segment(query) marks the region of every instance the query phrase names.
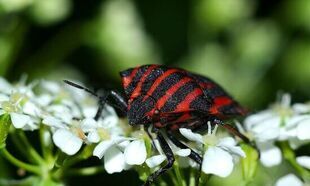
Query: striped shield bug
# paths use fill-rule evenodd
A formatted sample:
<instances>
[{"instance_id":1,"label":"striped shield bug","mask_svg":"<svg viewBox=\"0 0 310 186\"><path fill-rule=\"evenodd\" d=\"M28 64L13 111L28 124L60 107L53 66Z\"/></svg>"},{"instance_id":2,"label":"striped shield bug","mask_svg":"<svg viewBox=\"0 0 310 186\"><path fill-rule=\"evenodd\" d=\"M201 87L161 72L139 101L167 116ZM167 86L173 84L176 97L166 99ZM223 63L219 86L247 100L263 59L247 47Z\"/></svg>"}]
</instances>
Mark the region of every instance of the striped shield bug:
<instances>
[{"instance_id":1,"label":"striped shield bug","mask_svg":"<svg viewBox=\"0 0 310 186\"><path fill-rule=\"evenodd\" d=\"M163 133L178 147L183 149L190 148L176 138L179 132L178 128L187 128L196 131L204 131L208 127L207 122L211 122L212 126L218 125L223 127L246 142L249 143L249 140L231 125L224 123L224 120L239 116L245 115L247 111L220 87L217 83L206 77L177 68L172 68L160 65L145 65L128 69L120 72L124 92L124 96L116 91L110 91L104 96L99 96L94 92L89 89L65 80L66 83L77 88L85 90L95 96L99 97L100 103L95 119L98 119L106 102L113 104L128 117L128 121L130 125L144 125L147 131L151 127L161 147L167 158L168 163L149 176L145 185L149 185L158 177L171 168L175 160L173 153L169 145L165 139ZM189 157L200 165L202 162L202 157L192 149Z\"/></svg>"}]
</instances>

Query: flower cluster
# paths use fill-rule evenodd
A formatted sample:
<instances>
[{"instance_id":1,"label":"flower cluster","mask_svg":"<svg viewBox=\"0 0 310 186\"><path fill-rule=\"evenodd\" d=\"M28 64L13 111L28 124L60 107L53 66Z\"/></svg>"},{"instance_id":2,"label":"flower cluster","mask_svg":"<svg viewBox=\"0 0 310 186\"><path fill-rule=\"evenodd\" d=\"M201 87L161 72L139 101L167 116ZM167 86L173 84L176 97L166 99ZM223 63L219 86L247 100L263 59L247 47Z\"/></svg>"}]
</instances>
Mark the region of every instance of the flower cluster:
<instances>
[{"instance_id":1,"label":"flower cluster","mask_svg":"<svg viewBox=\"0 0 310 186\"><path fill-rule=\"evenodd\" d=\"M275 103L268 109L261 111L246 118L244 124L245 129L248 134L256 143L260 151L260 159L262 164L267 167L270 167L278 165L282 162L284 152L288 151L286 149L294 150L301 146L310 142L310 104L306 104L296 103L291 106L291 98L289 94L284 94L279 102ZM295 185L302 185L300 180L294 175L290 174L278 181L276 185L282 185L288 183L297 183ZM307 169L310 169L310 156L304 156L306 155L296 157L295 161L301 166ZM280 150L281 146L285 148Z\"/></svg>"},{"instance_id":2,"label":"flower cluster","mask_svg":"<svg viewBox=\"0 0 310 186\"><path fill-rule=\"evenodd\" d=\"M151 149L151 142L143 128L134 131L128 127L124 127L112 107L106 105L102 114L97 121L94 119L98 107L96 98L89 95L82 91L50 81L43 81L34 83L27 85L23 82L13 85L9 83L4 79L0 79L0 115L8 114L15 129L30 130L36 130L43 126L47 126L52 134L52 141L61 151L70 156L77 154L84 145L95 145L93 149L93 155L99 158L103 158L105 170L109 173L120 172L135 166L145 164L151 169L156 169L167 159L155 139L156 148ZM230 137L220 138L215 135L216 129L212 130L209 122L209 132L204 136L194 133L190 130L184 128L180 129L181 134L190 141L193 142L192 148L203 156L202 171L208 174L214 174L223 177L228 176L232 171L235 157L245 157L245 154L234 139ZM198 167L187 157L190 153L190 149L180 149L171 143L170 144L175 154L179 157L180 163L186 166L184 162L193 167Z\"/></svg>"},{"instance_id":3,"label":"flower cluster","mask_svg":"<svg viewBox=\"0 0 310 186\"><path fill-rule=\"evenodd\" d=\"M284 94L280 102L273 105L268 109L252 115L246 118L244 124L246 129L255 140L261 153L261 160L262 164L268 167L280 164L282 159L280 150L275 144L275 142L280 141L288 141L291 147L291 148L295 149L305 143L309 142L310 138L310 104L302 104L298 103L293 105L290 104L290 97L288 94ZM301 165L310 168L310 157L297 157L297 161L301 163Z\"/></svg>"},{"instance_id":4,"label":"flower cluster","mask_svg":"<svg viewBox=\"0 0 310 186\"><path fill-rule=\"evenodd\" d=\"M130 127L125 120L120 119L112 107L106 104L100 117L96 117L98 109L98 98L91 96L86 92L58 83L44 80L27 84L23 80L16 84L10 84L4 79L0 77L0 118L9 118L12 125L10 132L25 131L46 130L48 135L42 139L53 143L64 154L68 157L77 157L83 153L85 149L90 150L89 156L95 156L103 160L105 171L109 173L119 172L130 169L141 170L151 173L159 168L165 161L166 157L155 137L152 140L143 127ZM290 104L290 95L284 95L280 103L276 103L268 109L249 116L245 119L243 127L239 124L240 131L255 141L260 152L260 159L263 165L268 167L280 164L283 156L281 144L293 150L310 141L310 104ZM220 177L228 177L232 172L235 164L240 159L244 162L254 157L246 149L239 145L238 141L223 131L217 132L218 125L213 126L208 122L207 132L203 135L186 128L179 129L179 133L183 136L183 140L191 149L181 149L177 147L166 138L175 155L179 168L190 167L194 170L199 168L197 164L189 158L192 149L203 158L201 169L203 173L216 175ZM303 183L294 175L290 174L278 180L276 185L281 186L289 182L299 185ZM310 156L299 156L292 160L307 169L310 169ZM4 142L5 137L0 137L0 143ZM248 172L255 172L255 167ZM52 155L55 159L58 155ZM4 146L0 144L0 149Z\"/></svg>"},{"instance_id":5,"label":"flower cluster","mask_svg":"<svg viewBox=\"0 0 310 186\"><path fill-rule=\"evenodd\" d=\"M13 85L9 83L4 79L0 78L0 116L6 114L10 116L11 122L15 129L28 130L36 130L43 126L48 126L49 130L52 134L52 140L57 147L66 154L71 156L79 152L83 145L98 144L92 154L101 158L105 153L105 167L108 172L120 172L122 169L116 167L116 163L120 163L119 159L113 160L118 157L118 149L108 145L103 145L108 143L115 144L126 147L126 143L131 143L128 147L124 148L123 159L128 159L128 157L134 157L130 153L142 150L136 146L136 138L127 138L124 131L120 125L119 119L112 107L106 105L101 116L97 121L94 118L97 112L98 106L96 98L88 95L87 93L70 88L55 82L47 81L38 82L27 85L23 82ZM145 150L144 141L140 140L139 143ZM128 160L128 164L136 164L137 162ZM144 163L139 161L138 164Z\"/></svg>"}]
</instances>

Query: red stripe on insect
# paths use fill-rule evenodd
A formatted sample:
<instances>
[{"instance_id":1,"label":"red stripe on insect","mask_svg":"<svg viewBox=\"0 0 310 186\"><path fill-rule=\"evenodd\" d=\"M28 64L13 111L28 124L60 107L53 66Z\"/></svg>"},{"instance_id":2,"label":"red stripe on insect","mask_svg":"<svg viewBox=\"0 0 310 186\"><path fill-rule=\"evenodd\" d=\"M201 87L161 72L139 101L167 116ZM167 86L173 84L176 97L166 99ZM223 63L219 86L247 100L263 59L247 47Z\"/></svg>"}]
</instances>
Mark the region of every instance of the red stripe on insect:
<instances>
[{"instance_id":1,"label":"red stripe on insect","mask_svg":"<svg viewBox=\"0 0 310 186\"><path fill-rule=\"evenodd\" d=\"M157 65L154 65L150 66L140 79L138 82L137 86L135 88L130 97L133 98L134 98L140 95L142 88L142 86L145 81L152 71L154 69L159 66Z\"/></svg>"},{"instance_id":2,"label":"red stripe on insect","mask_svg":"<svg viewBox=\"0 0 310 186\"><path fill-rule=\"evenodd\" d=\"M219 112L218 110L219 108L230 104L234 102L233 101L231 98L224 96L220 97L216 97L214 100L214 104L210 109L210 113L213 114L218 114Z\"/></svg>"},{"instance_id":3,"label":"red stripe on insect","mask_svg":"<svg viewBox=\"0 0 310 186\"><path fill-rule=\"evenodd\" d=\"M179 81L174 85L171 87L166 91L164 96L163 96L157 101L156 106L156 107L152 109L152 110L147 113L147 115L152 115L155 111L156 109L159 110L163 107L168 100L176 91L187 83L191 81L192 81L192 79L187 77L184 78Z\"/></svg>"},{"instance_id":4,"label":"red stripe on insect","mask_svg":"<svg viewBox=\"0 0 310 186\"><path fill-rule=\"evenodd\" d=\"M171 69L169 70L168 70L162 74L162 75L157 78L150 88L143 100L144 101L149 97L147 96L151 96L156 89L161 83L164 79L165 79L170 75L180 70L176 69Z\"/></svg>"},{"instance_id":5,"label":"red stripe on insect","mask_svg":"<svg viewBox=\"0 0 310 186\"><path fill-rule=\"evenodd\" d=\"M187 83L191 81L192 81L192 79L187 77L184 78L179 81L174 85L171 87L166 91L164 96L163 96L158 100L156 106L157 104L157 109L159 109L160 110L165 104L172 95L179 89Z\"/></svg>"},{"instance_id":6,"label":"red stripe on insect","mask_svg":"<svg viewBox=\"0 0 310 186\"><path fill-rule=\"evenodd\" d=\"M202 90L200 89L202 88L195 88L194 90L187 95L181 103L179 103L174 111L175 112L179 112L191 110L190 109L191 102L195 100L198 96L203 94Z\"/></svg>"},{"instance_id":7,"label":"red stripe on insect","mask_svg":"<svg viewBox=\"0 0 310 186\"><path fill-rule=\"evenodd\" d=\"M185 113L175 121L177 122L175 123L178 123L183 121L183 122L191 118L192 117L190 113Z\"/></svg>"},{"instance_id":8,"label":"red stripe on insect","mask_svg":"<svg viewBox=\"0 0 310 186\"><path fill-rule=\"evenodd\" d=\"M122 82L125 89L129 86L133 79L136 75L138 71L138 69L141 67L137 67L135 68L134 68L129 76L126 76L122 78Z\"/></svg>"}]
</instances>

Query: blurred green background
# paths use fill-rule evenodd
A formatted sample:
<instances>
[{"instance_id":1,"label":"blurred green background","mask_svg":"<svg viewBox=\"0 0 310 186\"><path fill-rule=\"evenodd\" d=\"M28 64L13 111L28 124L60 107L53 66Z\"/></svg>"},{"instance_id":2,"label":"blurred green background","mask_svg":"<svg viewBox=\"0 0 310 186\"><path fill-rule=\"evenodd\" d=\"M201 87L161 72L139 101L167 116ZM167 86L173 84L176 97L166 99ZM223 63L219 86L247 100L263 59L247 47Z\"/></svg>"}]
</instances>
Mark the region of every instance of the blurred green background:
<instances>
[{"instance_id":1,"label":"blurred green background","mask_svg":"<svg viewBox=\"0 0 310 186\"><path fill-rule=\"evenodd\" d=\"M238 100L254 111L265 107L274 100L279 92L290 92L295 101L305 101L310 99L310 0L261 1L255 0L160 0L156 1L130 0L0 0L0 75L5 77L12 81L17 80L25 73L31 79L41 78L59 80L68 78L84 81L89 87L121 89L120 79L117 73L121 70L143 64L157 63L180 67L203 74L212 78L220 84Z\"/></svg>"},{"instance_id":2,"label":"blurred green background","mask_svg":"<svg viewBox=\"0 0 310 186\"><path fill-rule=\"evenodd\" d=\"M131 67L143 64L158 63L180 67L200 73L213 78L222 85L233 95L244 104L251 108L261 108L275 98L278 91L287 91L292 93L295 100L302 101L310 98L310 84L310 1L306 0L267 1L243 0L196 0L179 1L175 0L150 2L141 0L132 1L128 0L93 1L74 0L0 0L0 75L4 76L11 80L18 80L22 74L27 74L31 78L49 78L54 79L73 78L85 81L91 86L109 88L120 88L119 71Z\"/></svg>"}]
</instances>

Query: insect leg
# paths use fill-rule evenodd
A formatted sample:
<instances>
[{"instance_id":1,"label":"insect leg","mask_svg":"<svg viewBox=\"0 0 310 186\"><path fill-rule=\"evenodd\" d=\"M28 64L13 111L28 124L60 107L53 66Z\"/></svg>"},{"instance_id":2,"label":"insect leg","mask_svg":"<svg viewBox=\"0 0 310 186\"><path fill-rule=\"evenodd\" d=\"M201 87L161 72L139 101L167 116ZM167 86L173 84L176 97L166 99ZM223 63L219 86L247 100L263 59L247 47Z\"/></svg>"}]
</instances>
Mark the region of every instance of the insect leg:
<instances>
[{"instance_id":1,"label":"insect leg","mask_svg":"<svg viewBox=\"0 0 310 186\"><path fill-rule=\"evenodd\" d=\"M153 138L149 130L149 126L147 124L146 126L145 124L144 129L146 132L148 136L151 140L152 146L154 149L157 149Z\"/></svg>"},{"instance_id":2,"label":"insect leg","mask_svg":"<svg viewBox=\"0 0 310 186\"><path fill-rule=\"evenodd\" d=\"M202 164L202 157L196 152L190 148L186 145L181 142L170 132L169 131L167 136L173 143L174 144L178 147L182 149L190 149L191 151L190 155L189 156L190 158L200 165Z\"/></svg>"},{"instance_id":3,"label":"insect leg","mask_svg":"<svg viewBox=\"0 0 310 186\"><path fill-rule=\"evenodd\" d=\"M105 103L108 102L112 105L119 109L123 114L126 114L127 112L127 103L124 97L119 93L116 91L112 90L105 95L106 96L99 97L99 107L96 114L95 119L96 120L98 120L102 113ZM108 98L112 98L114 101L112 104L111 101L108 100Z\"/></svg>"},{"instance_id":4,"label":"insect leg","mask_svg":"<svg viewBox=\"0 0 310 186\"><path fill-rule=\"evenodd\" d=\"M161 175L163 174L172 167L175 160L173 153L171 149L161 133L159 131L157 134L157 138L159 142L161 147L167 158L168 163L152 174L148 177L146 182L145 182L144 186L148 186L157 178Z\"/></svg>"},{"instance_id":5,"label":"insect leg","mask_svg":"<svg viewBox=\"0 0 310 186\"><path fill-rule=\"evenodd\" d=\"M121 111L125 114L127 113L127 108L128 106L127 101L124 96L120 93L114 90L111 90L109 95L115 102L118 106Z\"/></svg>"}]
</instances>

